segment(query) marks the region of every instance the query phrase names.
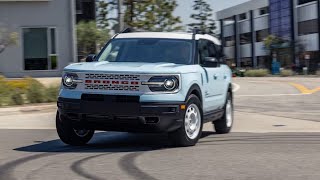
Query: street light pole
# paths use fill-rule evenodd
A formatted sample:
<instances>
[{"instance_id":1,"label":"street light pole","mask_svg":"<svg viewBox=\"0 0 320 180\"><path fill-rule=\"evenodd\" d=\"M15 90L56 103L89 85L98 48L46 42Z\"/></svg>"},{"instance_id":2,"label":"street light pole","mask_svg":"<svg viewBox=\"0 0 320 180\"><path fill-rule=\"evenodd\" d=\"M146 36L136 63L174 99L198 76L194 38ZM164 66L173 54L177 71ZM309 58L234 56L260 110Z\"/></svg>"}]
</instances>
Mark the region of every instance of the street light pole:
<instances>
[{"instance_id":1,"label":"street light pole","mask_svg":"<svg viewBox=\"0 0 320 180\"><path fill-rule=\"evenodd\" d=\"M124 28L124 14L122 10L123 0L118 0L117 4L118 2L118 32L122 31Z\"/></svg>"}]
</instances>

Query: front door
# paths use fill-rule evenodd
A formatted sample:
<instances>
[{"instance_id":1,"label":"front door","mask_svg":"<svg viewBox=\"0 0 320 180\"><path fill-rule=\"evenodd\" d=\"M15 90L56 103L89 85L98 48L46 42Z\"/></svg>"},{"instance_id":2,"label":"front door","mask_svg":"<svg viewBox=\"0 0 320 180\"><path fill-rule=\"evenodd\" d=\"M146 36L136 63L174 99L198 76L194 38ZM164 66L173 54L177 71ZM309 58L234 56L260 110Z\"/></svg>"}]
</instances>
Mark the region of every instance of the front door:
<instances>
[{"instance_id":1,"label":"front door","mask_svg":"<svg viewBox=\"0 0 320 180\"><path fill-rule=\"evenodd\" d=\"M199 40L199 45L198 43L199 51L199 55L200 63L202 66L204 70L204 102L205 109L210 112L216 110L221 107L221 105L223 102L223 84L224 80L223 73L220 67L206 67L202 64L204 64L204 59L207 57L213 57L217 58L217 54L215 50L214 43L210 41L206 40Z\"/></svg>"}]
</instances>

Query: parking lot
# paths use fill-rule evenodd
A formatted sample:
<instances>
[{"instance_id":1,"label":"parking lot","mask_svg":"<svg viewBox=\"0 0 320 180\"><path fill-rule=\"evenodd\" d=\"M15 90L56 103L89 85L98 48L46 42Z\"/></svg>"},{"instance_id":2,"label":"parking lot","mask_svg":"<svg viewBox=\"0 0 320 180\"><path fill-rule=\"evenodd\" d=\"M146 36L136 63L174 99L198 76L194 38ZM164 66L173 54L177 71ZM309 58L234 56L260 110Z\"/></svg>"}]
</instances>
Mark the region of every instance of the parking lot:
<instances>
[{"instance_id":1,"label":"parking lot","mask_svg":"<svg viewBox=\"0 0 320 180\"><path fill-rule=\"evenodd\" d=\"M318 169L320 165L320 78L279 78L272 77L268 78L234 78L235 104L235 125L231 134L223 135L215 134L211 124L206 124L202 138L197 146L185 148L169 148L166 135L137 134L108 132L98 132L88 146L75 148L62 144L56 135L54 122L56 107L50 104L35 107L28 107L0 109L0 175L0 179L51 179L55 178L64 179L185 179L237 179L241 180L256 179L312 179L316 180L320 179L320 173Z\"/></svg>"}]
</instances>

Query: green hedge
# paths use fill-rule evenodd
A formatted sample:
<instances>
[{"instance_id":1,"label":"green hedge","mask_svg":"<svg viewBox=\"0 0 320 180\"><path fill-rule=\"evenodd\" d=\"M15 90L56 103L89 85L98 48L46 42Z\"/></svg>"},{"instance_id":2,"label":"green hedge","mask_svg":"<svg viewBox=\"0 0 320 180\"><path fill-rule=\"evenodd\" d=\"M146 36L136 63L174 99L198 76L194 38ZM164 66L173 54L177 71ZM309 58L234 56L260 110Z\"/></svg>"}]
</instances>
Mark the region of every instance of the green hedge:
<instances>
[{"instance_id":1,"label":"green hedge","mask_svg":"<svg viewBox=\"0 0 320 180\"><path fill-rule=\"evenodd\" d=\"M269 70L265 69L259 69L255 70L247 70L244 74L245 77L264 77L269 75Z\"/></svg>"},{"instance_id":2,"label":"green hedge","mask_svg":"<svg viewBox=\"0 0 320 180\"><path fill-rule=\"evenodd\" d=\"M10 80L3 78L5 77L0 77L0 106L20 105L25 104L32 103L36 103L55 102L57 99L59 91L59 87L58 86L46 87L36 80L31 78L25 78L17 80Z\"/></svg>"},{"instance_id":3,"label":"green hedge","mask_svg":"<svg viewBox=\"0 0 320 180\"><path fill-rule=\"evenodd\" d=\"M280 76L285 77L293 76L294 74L295 73L291 70L281 70L280 75Z\"/></svg>"}]
</instances>

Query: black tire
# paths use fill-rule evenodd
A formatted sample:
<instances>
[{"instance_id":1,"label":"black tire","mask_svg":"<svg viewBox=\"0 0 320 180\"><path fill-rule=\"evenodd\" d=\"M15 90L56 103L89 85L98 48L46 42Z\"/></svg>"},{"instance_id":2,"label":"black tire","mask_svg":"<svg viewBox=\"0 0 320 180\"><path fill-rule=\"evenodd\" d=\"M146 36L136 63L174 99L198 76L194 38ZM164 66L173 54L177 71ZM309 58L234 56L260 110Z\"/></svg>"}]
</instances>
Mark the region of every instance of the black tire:
<instances>
[{"instance_id":1,"label":"black tire","mask_svg":"<svg viewBox=\"0 0 320 180\"><path fill-rule=\"evenodd\" d=\"M83 146L87 144L90 141L94 134L94 130L88 130L88 134L87 132L84 136L80 136L76 134L74 129L72 126L71 122L67 119L60 119L59 112L57 112L56 117L56 129L59 136L62 141L66 144L74 146Z\"/></svg>"},{"instance_id":2,"label":"black tire","mask_svg":"<svg viewBox=\"0 0 320 180\"><path fill-rule=\"evenodd\" d=\"M218 120L213 122L214 126L214 128L217 134L225 134L230 133L230 132L232 129L234 121L233 103L233 101L232 96L230 92L228 92L226 102L224 108L224 114L222 118ZM229 124L228 126L227 115L227 103L230 102L231 102L231 119L232 117L231 125Z\"/></svg>"},{"instance_id":3,"label":"black tire","mask_svg":"<svg viewBox=\"0 0 320 180\"><path fill-rule=\"evenodd\" d=\"M169 137L173 144L173 146L180 147L195 146L202 134L203 122L203 114L201 102L198 97L192 94L192 95L189 96L186 106L186 112L184 113L182 126L177 130L173 132L169 133ZM191 105L196 105L198 108L200 112L200 129L198 134L194 139L190 139L187 134L185 128L185 118L188 108Z\"/></svg>"}]
</instances>

